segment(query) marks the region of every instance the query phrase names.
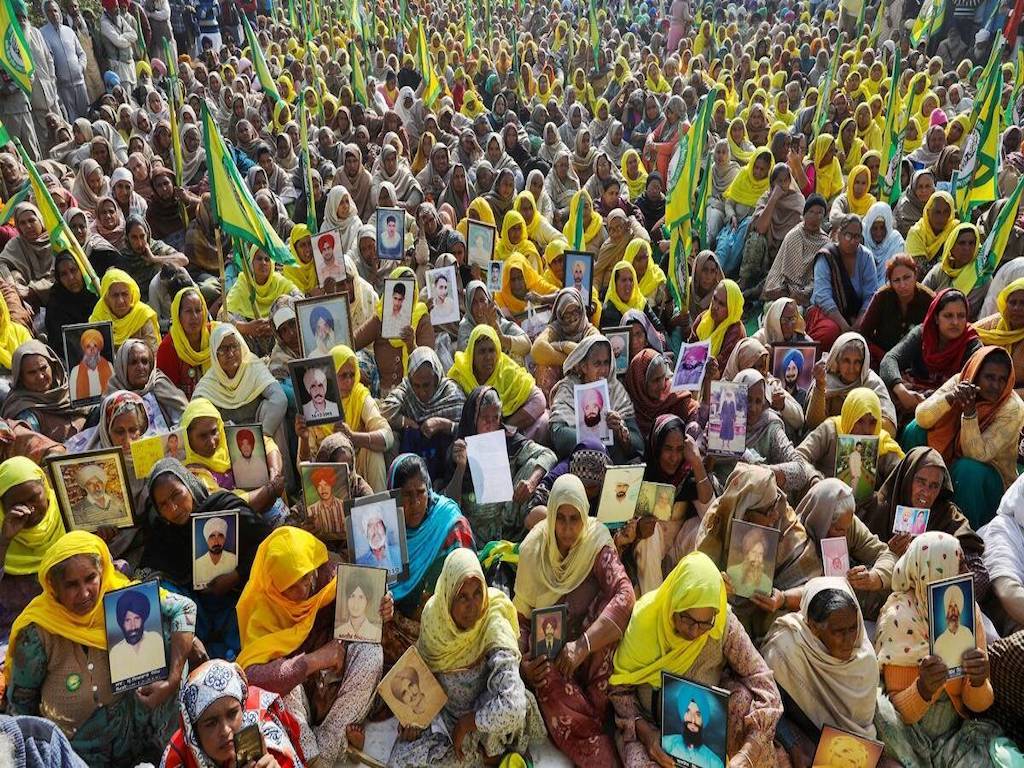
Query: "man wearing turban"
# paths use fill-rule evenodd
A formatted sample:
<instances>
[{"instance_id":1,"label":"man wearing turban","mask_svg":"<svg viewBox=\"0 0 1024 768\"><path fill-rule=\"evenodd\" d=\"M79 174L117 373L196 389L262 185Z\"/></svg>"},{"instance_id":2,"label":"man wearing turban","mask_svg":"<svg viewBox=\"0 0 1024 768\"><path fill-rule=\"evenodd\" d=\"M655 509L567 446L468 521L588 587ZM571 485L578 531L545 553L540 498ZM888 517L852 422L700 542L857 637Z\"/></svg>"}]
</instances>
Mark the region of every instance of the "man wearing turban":
<instances>
[{"instance_id":1,"label":"man wearing turban","mask_svg":"<svg viewBox=\"0 0 1024 768\"><path fill-rule=\"evenodd\" d=\"M140 586L122 592L115 605L115 617L123 638L110 647L110 660L111 682L115 684L166 667L166 660L162 635L160 631L145 629L152 610L151 601Z\"/></svg>"},{"instance_id":2,"label":"man wearing turban","mask_svg":"<svg viewBox=\"0 0 1024 768\"><path fill-rule=\"evenodd\" d=\"M76 469L75 478L78 484L86 493L85 497L75 505L73 510L76 524L92 529L109 525L116 525L122 521L126 515L126 509L123 498L117 498L107 491L107 472L101 464L90 463Z\"/></svg>"},{"instance_id":3,"label":"man wearing turban","mask_svg":"<svg viewBox=\"0 0 1024 768\"><path fill-rule=\"evenodd\" d=\"M936 636L934 644L934 653L941 658L950 669L962 666L961 658L963 653L976 647L973 625L974 614L970 606L965 612L965 597L962 588L956 584L952 584L945 589L942 598L942 607L946 625L944 631ZM973 624L965 627L965 623Z\"/></svg>"},{"instance_id":4,"label":"man wearing turban","mask_svg":"<svg viewBox=\"0 0 1024 768\"><path fill-rule=\"evenodd\" d=\"M389 545L386 525L384 519L377 510L372 508L358 523L355 514L353 518L353 525L359 525L364 538L368 546L368 550L357 553L356 564L370 566L387 569L393 575L400 572L402 568L401 559L392 549Z\"/></svg>"},{"instance_id":5,"label":"man wearing turban","mask_svg":"<svg viewBox=\"0 0 1024 768\"><path fill-rule=\"evenodd\" d=\"M105 345L105 341L101 332L94 328L88 328L81 334L80 345L83 359L70 370L70 382L72 389L72 399L77 401L101 396L113 373L112 364L102 354Z\"/></svg>"},{"instance_id":6,"label":"man wearing turban","mask_svg":"<svg viewBox=\"0 0 1024 768\"><path fill-rule=\"evenodd\" d=\"M228 523L223 517L209 517L203 524L201 530L202 542L195 541L196 551L202 550L204 542L206 551L193 562L193 584L197 591L206 589L212 581L218 577L232 573L237 567L237 553L232 549L237 549L235 540L228 542Z\"/></svg>"},{"instance_id":7,"label":"man wearing turban","mask_svg":"<svg viewBox=\"0 0 1024 768\"><path fill-rule=\"evenodd\" d=\"M334 487L337 481L337 473L332 467L322 466L313 470L310 475L310 480L317 497L317 501L309 506L307 512L308 517L314 522L317 532L323 534L339 534L343 531L344 507L342 500L334 496Z\"/></svg>"},{"instance_id":8,"label":"man wearing turban","mask_svg":"<svg viewBox=\"0 0 1024 768\"><path fill-rule=\"evenodd\" d=\"M231 451L231 464L236 487L245 490L255 490L269 483L269 471L264 450L257 450L257 442L256 435L251 428L241 428L234 434L236 451Z\"/></svg>"}]
</instances>

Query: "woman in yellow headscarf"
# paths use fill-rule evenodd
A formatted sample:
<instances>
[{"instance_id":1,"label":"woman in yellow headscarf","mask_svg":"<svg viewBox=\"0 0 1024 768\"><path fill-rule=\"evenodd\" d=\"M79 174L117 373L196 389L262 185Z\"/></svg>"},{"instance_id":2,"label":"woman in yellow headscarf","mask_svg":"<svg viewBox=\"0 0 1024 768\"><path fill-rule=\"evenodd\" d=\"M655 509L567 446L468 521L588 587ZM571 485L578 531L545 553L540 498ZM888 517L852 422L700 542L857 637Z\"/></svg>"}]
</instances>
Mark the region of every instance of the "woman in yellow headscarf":
<instances>
[{"instance_id":1,"label":"woman in yellow headscarf","mask_svg":"<svg viewBox=\"0 0 1024 768\"><path fill-rule=\"evenodd\" d=\"M906 252L920 262L930 263L936 259L950 234L960 222L955 218L953 197L947 192L943 191L933 193L926 203L920 220L911 227L906 237Z\"/></svg>"},{"instance_id":2,"label":"woman in yellow headscarf","mask_svg":"<svg viewBox=\"0 0 1024 768\"><path fill-rule=\"evenodd\" d=\"M161 339L157 314L148 304L142 302L139 287L133 278L121 269L109 268L105 272L100 284L100 296L90 317L90 322L112 322L114 347L119 347L127 338L138 338L145 341L155 355Z\"/></svg>"},{"instance_id":3,"label":"woman in yellow headscarf","mask_svg":"<svg viewBox=\"0 0 1024 768\"><path fill-rule=\"evenodd\" d=\"M860 164L863 153L866 149L864 141L857 136L857 122L851 116L842 122L836 144L838 152L842 157L841 167L843 172L848 174L854 167Z\"/></svg>"},{"instance_id":4,"label":"woman in yellow headscarf","mask_svg":"<svg viewBox=\"0 0 1024 768\"><path fill-rule=\"evenodd\" d=\"M970 116L966 114L958 114L949 122L946 128L946 133L947 145L954 145L962 149L965 140L970 130Z\"/></svg>"},{"instance_id":5,"label":"woman in yellow headscarf","mask_svg":"<svg viewBox=\"0 0 1024 768\"><path fill-rule=\"evenodd\" d=\"M631 262L627 260L616 262L612 269L606 293L602 316L605 326L610 327L622 325L622 316L632 308L643 313L648 305L644 294L640 290L635 270Z\"/></svg>"},{"instance_id":6,"label":"woman in yellow headscarf","mask_svg":"<svg viewBox=\"0 0 1024 768\"><path fill-rule=\"evenodd\" d=\"M477 221L496 228L496 219L489 203L482 197L476 197L469 204L465 218L461 219L456 226L457 231L462 235L464 239L468 240L468 221Z\"/></svg>"},{"instance_id":7,"label":"woman in yellow headscarf","mask_svg":"<svg viewBox=\"0 0 1024 768\"><path fill-rule=\"evenodd\" d=\"M648 174L638 151L634 149L629 149L623 154L620 165L622 177L627 187L629 200L635 200L643 194L646 189Z\"/></svg>"},{"instance_id":8,"label":"woman in yellow headscarf","mask_svg":"<svg viewBox=\"0 0 1024 768\"><path fill-rule=\"evenodd\" d=\"M397 740L387 764L410 765L438 761L446 765L463 764L479 765L494 764L505 754L524 753L547 736L535 698L527 692L520 673L519 626L515 608L503 591L488 587L478 559L472 551L461 548L453 550L446 558L432 596L423 608L416 650L449 695L440 715L450 735L426 729L411 741ZM393 690L402 691L411 683L407 673L401 672L392 684ZM508 764L524 765L522 756Z\"/></svg>"},{"instance_id":9,"label":"woman in yellow headscarf","mask_svg":"<svg viewBox=\"0 0 1024 768\"><path fill-rule=\"evenodd\" d=\"M812 147L812 153L813 167L807 170L813 172L815 191L827 200L829 204L843 189L843 176L842 169L838 156L836 142L833 136L829 134L820 134L815 140Z\"/></svg>"},{"instance_id":10,"label":"woman in yellow headscarf","mask_svg":"<svg viewBox=\"0 0 1024 768\"><path fill-rule=\"evenodd\" d=\"M260 335L259 331L269 317L270 307L281 295L291 295L302 299L302 293L293 282L275 269L274 264L269 255L261 250L252 248L249 257L249 269L240 272L235 283L227 293L226 308L228 317L258 353L267 354L273 338Z\"/></svg>"},{"instance_id":11,"label":"woman in yellow headscarf","mask_svg":"<svg viewBox=\"0 0 1024 768\"><path fill-rule=\"evenodd\" d=\"M517 210L511 210L504 217L499 240L495 248L495 260L506 261L517 253L523 256L534 270L539 273L543 268L542 260L536 245L528 237L528 231L524 217ZM539 219L539 213L534 215Z\"/></svg>"},{"instance_id":12,"label":"woman in yellow headscarf","mask_svg":"<svg viewBox=\"0 0 1024 768\"><path fill-rule=\"evenodd\" d=\"M834 219L840 217L845 213L854 213L862 217L866 215L871 206L876 202L876 197L870 193L871 181L870 171L866 165L857 165L851 171L847 179L845 192L835 199L829 217Z\"/></svg>"},{"instance_id":13,"label":"woman in yellow headscarf","mask_svg":"<svg viewBox=\"0 0 1024 768\"><path fill-rule=\"evenodd\" d=\"M393 618L394 605L390 593L380 594L357 574L351 574L339 584L335 564L329 561L326 546L310 533L290 525L275 529L258 547L249 579L236 605L242 649L237 661L252 682L284 697L316 702L316 706L289 707L290 711L314 737L321 758L332 766L348 750L348 726L360 720L370 709L383 668L383 655L380 644L359 641L354 638L376 639L382 625ZM295 680L283 681L275 663L284 658L301 665L305 675L292 690ZM340 588L345 630L353 630L343 645L334 638L336 596Z\"/></svg>"},{"instance_id":14,"label":"woman in yellow headscarf","mask_svg":"<svg viewBox=\"0 0 1024 768\"><path fill-rule=\"evenodd\" d=\"M546 219L542 216L537 208L536 200L531 190L524 190L517 195L514 204L514 211L522 217L526 228L526 235L539 252L546 248L548 244L557 239L562 239L562 234ZM506 224L508 221L508 215L506 215Z\"/></svg>"},{"instance_id":15,"label":"woman in yellow headscarf","mask_svg":"<svg viewBox=\"0 0 1024 768\"><path fill-rule=\"evenodd\" d=\"M514 318L527 312L529 302L528 295L534 293L545 300L558 290L558 285L549 283L534 269L523 253L513 252L504 265L501 290L494 295L496 305Z\"/></svg>"},{"instance_id":16,"label":"woman in yellow headscarf","mask_svg":"<svg viewBox=\"0 0 1024 768\"><path fill-rule=\"evenodd\" d=\"M718 360L719 368L723 371L735 345L746 335L742 322L744 302L742 292L737 283L729 279L723 279L714 290L709 308L694 319L690 341L710 341L710 354Z\"/></svg>"},{"instance_id":17,"label":"woman in yellow headscarf","mask_svg":"<svg viewBox=\"0 0 1024 768\"><path fill-rule=\"evenodd\" d=\"M761 196L767 191L770 183L770 174L773 164L773 157L770 149L762 148L753 152L743 168L737 173L724 192L724 206L726 222L733 221L735 226L752 212Z\"/></svg>"},{"instance_id":18,"label":"woman in yellow headscarf","mask_svg":"<svg viewBox=\"0 0 1024 768\"><path fill-rule=\"evenodd\" d=\"M857 138L863 142L865 152L870 151L881 151L883 142L882 131L878 124L872 119L870 107L865 102L857 106L854 115L857 132Z\"/></svg>"},{"instance_id":19,"label":"woman in yellow headscarf","mask_svg":"<svg viewBox=\"0 0 1024 768\"><path fill-rule=\"evenodd\" d=\"M601 216L594 211L591 197L585 189L575 192L570 202L569 217L561 233L575 250L582 250L592 253L596 256L607 235ZM577 243L577 232L582 232L582 239Z\"/></svg>"},{"instance_id":20,"label":"woman in yellow headscarf","mask_svg":"<svg viewBox=\"0 0 1024 768\"><path fill-rule=\"evenodd\" d=\"M197 383L210 367L210 332L212 327L205 299L198 287L190 286L180 290L175 296L171 305L171 324L169 334L163 338L156 356L156 364L187 397L191 397Z\"/></svg>"},{"instance_id":21,"label":"woman in yellow headscarf","mask_svg":"<svg viewBox=\"0 0 1024 768\"><path fill-rule=\"evenodd\" d=\"M742 166L747 164L751 159L755 152L755 148L748 138L744 121L741 117L734 117L730 123L728 129L728 139L730 154L733 160Z\"/></svg>"},{"instance_id":22,"label":"woman in yellow headscarf","mask_svg":"<svg viewBox=\"0 0 1024 768\"><path fill-rule=\"evenodd\" d=\"M716 562L701 552L694 552L682 558L658 589L638 599L628 626L614 656L614 669L609 681L614 688L611 698L617 722L631 724L619 730L622 754L628 764L649 762L655 754L662 753L662 733L652 704L661 688L663 672L713 686L725 684L730 690L727 718L735 726L729 729L726 749L730 759L753 765L770 765L776 761L771 737L782 712L781 698L771 673L729 605L726 587ZM685 754L681 736L675 735L664 742L669 751ZM685 714L689 697L680 698L680 717ZM732 673L723 678L726 668Z\"/></svg>"},{"instance_id":23,"label":"woman in yellow headscarf","mask_svg":"<svg viewBox=\"0 0 1024 768\"><path fill-rule=\"evenodd\" d=\"M1009 354L1013 363L1016 380L1014 387L1019 396L1024 390L1024 278L1018 278L1005 286L997 295L997 312L975 322L974 326L981 340L986 345L1003 347Z\"/></svg>"},{"instance_id":24,"label":"woman in yellow headscarf","mask_svg":"<svg viewBox=\"0 0 1024 768\"><path fill-rule=\"evenodd\" d=\"M981 280L978 272L977 255L982 244L982 240L979 227L964 221L951 229L944 242L941 259L933 265L921 283L937 294L944 289L951 287L961 291L968 299L969 317L975 317L980 310L988 290L989 280Z\"/></svg>"},{"instance_id":25,"label":"woman in yellow headscarf","mask_svg":"<svg viewBox=\"0 0 1024 768\"><path fill-rule=\"evenodd\" d=\"M669 94L671 91L671 86L665 78L662 73L661 67L656 60L652 59L648 64L645 73L646 77L645 79L647 91L654 94Z\"/></svg>"},{"instance_id":26,"label":"woman in yellow headscarf","mask_svg":"<svg viewBox=\"0 0 1024 768\"><path fill-rule=\"evenodd\" d=\"M126 661L124 640L108 649L104 595L134 583L115 569L108 547L97 535L77 530L57 538L37 567L42 592L29 603L12 624L5 665L11 714L48 717L64 732L76 754L89 766L133 765L157 760L163 745L154 744L152 734L173 728L178 712L177 698L171 695L160 703L151 690L143 689L126 694L114 694L111 677L120 681ZM156 613L163 631L156 638L146 632L141 639L144 654L169 642L167 686L176 691L188 653L192 650L196 610L194 602L183 596L160 589L158 607L144 593L132 592L117 600L118 616L129 610L148 616Z\"/></svg>"},{"instance_id":27,"label":"woman in yellow headscarf","mask_svg":"<svg viewBox=\"0 0 1024 768\"><path fill-rule=\"evenodd\" d=\"M307 296L319 295L320 291L313 258L313 251L311 234L306 224L299 223L292 228L289 238L289 246L296 263L284 266L282 270L283 276L287 279L300 291Z\"/></svg>"}]
</instances>

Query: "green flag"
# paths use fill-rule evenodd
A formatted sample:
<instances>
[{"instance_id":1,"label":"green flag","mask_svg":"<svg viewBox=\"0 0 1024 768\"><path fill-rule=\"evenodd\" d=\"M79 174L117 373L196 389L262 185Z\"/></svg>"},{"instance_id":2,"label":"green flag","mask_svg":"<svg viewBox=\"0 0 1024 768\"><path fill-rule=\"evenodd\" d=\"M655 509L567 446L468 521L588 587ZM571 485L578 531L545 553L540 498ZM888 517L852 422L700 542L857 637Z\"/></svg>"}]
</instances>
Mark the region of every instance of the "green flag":
<instances>
[{"instance_id":1,"label":"green flag","mask_svg":"<svg viewBox=\"0 0 1024 768\"><path fill-rule=\"evenodd\" d=\"M832 54L830 64L823 83L819 89L819 96L814 115L812 127L812 143L819 134L827 119L829 105L835 82L837 66L840 58L839 53L844 35L841 32L835 50Z\"/></svg>"},{"instance_id":2,"label":"green flag","mask_svg":"<svg viewBox=\"0 0 1024 768\"><path fill-rule=\"evenodd\" d=\"M600 32L598 28L596 0L590 0L589 7L589 17L588 22L590 38L590 42L592 49L592 54L594 59L595 69L598 65L600 45Z\"/></svg>"},{"instance_id":3,"label":"green flag","mask_svg":"<svg viewBox=\"0 0 1024 768\"><path fill-rule=\"evenodd\" d=\"M278 91L277 86L271 74L262 49L256 36L245 14L240 14L250 51L251 60L261 86L264 92L271 96L275 103L283 101Z\"/></svg>"},{"instance_id":4,"label":"green flag","mask_svg":"<svg viewBox=\"0 0 1024 768\"><path fill-rule=\"evenodd\" d=\"M465 53L469 53L475 43L474 36L474 26L471 12L473 8L473 0L466 0L465 13L465 24L464 41L463 45Z\"/></svg>"},{"instance_id":5,"label":"green flag","mask_svg":"<svg viewBox=\"0 0 1024 768\"><path fill-rule=\"evenodd\" d=\"M442 86L431 62L429 52L423 19L421 17L418 24L417 53L420 72L423 78L423 87L422 98L426 106L430 108L442 93Z\"/></svg>"},{"instance_id":6,"label":"green flag","mask_svg":"<svg viewBox=\"0 0 1024 768\"><path fill-rule=\"evenodd\" d=\"M360 61L358 52L353 42L349 43L350 58L352 69L352 83L353 93L355 97L364 107L368 106L368 96L366 83L362 65Z\"/></svg>"},{"instance_id":7,"label":"green flag","mask_svg":"<svg viewBox=\"0 0 1024 768\"><path fill-rule=\"evenodd\" d=\"M891 85L889 90L883 134L882 159L885 165L879 181L879 198L887 197L894 205L900 194L900 164L902 159L903 131L897 121L899 85L901 74L901 57L897 54L893 59ZM908 107L913 98L908 96Z\"/></svg>"},{"instance_id":8,"label":"green flag","mask_svg":"<svg viewBox=\"0 0 1024 768\"><path fill-rule=\"evenodd\" d=\"M298 115L300 134L300 146L299 161L302 166L304 191L307 211L306 222L307 227L311 233L315 233L317 229L316 218L316 209L313 195L312 172L309 149L308 128L308 121L304 99L300 99L299 104Z\"/></svg>"},{"instance_id":9,"label":"green flag","mask_svg":"<svg viewBox=\"0 0 1024 768\"><path fill-rule=\"evenodd\" d=\"M1024 186L1024 175L1019 180L1011 194L1000 210L993 227L979 251L976 262L976 271L980 281L991 279L1002 259L1011 233L1014 227Z\"/></svg>"},{"instance_id":10,"label":"green flag","mask_svg":"<svg viewBox=\"0 0 1024 768\"><path fill-rule=\"evenodd\" d=\"M10 0L0 0L0 65L27 96L32 92L32 78L34 71L34 66L30 51L21 25L16 17Z\"/></svg>"},{"instance_id":11,"label":"green flag","mask_svg":"<svg viewBox=\"0 0 1024 768\"><path fill-rule=\"evenodd\" d=\"M1002 66L995 66L990 69L988 79L980 85L972 129L963 142L963 152L960 167L952 178L952 190L959 218L964 221L969 220L970 213L977 206L994 201L999 197L997 179L1000 156L1000 118L1002 110L1001 101L1003 87Z\"/></svg>"}]
</instances>

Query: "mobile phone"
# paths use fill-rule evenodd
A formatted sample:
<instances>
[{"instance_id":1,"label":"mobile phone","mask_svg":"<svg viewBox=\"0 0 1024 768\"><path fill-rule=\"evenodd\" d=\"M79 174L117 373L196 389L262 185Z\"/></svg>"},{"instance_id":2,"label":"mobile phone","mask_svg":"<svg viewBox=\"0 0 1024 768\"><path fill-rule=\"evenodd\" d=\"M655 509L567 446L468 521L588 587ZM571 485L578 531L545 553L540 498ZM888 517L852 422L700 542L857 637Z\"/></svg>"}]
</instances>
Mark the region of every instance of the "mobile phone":
<instances>
[{"instance_id":1,"label":"mobile phone","mask_svg":"<svg viewBox=\"0 0 1024 768\"><path fill-rule=\"evenodd\" d=\"M234 734L235 764L241 768L265 755L262 736L258 724L253 724L242 729Z\"/></svg>"}]
</instances>

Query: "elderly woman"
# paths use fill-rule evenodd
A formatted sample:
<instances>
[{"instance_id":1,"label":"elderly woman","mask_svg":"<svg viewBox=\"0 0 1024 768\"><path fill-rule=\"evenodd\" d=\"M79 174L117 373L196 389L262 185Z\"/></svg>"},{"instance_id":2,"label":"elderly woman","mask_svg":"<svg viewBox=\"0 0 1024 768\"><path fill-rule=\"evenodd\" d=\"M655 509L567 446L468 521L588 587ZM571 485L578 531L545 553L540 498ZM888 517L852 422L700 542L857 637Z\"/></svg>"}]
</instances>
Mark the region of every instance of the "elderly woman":
<instances>
[{"instance_id":1,"label":"elderly woman","mask_svg":"<svg viewBox=\"0 0 1024 768\"><path fill-rule=\"evenodd\" d=\"M218 659L205 662L193 670L182 684L180 699L180 727L171 738L161 762L161 768L222 768L236 763L234 736L245 728L254 727L258 730L266 755L282 768L302 768L306 764L302 736L306 733L278 695L253 685L235 664Z\"/></svg>"},{"instance_id":2,"label":"elderly woman","mask_svg":"<svg viewBox=\"0 0 1024 768\"><path fill-rule=\"evenodd\" d=\"M105 272L100 285L100 297L89 319L93 323L108 322L112 324L114 347L118 348L130 338L137 338L145 342L155 355L161 339L157 314L150 306L142 301L138 284L123 270L112 268Z\"/></svg>"},{"instance_id":3,"label":"elderly woman","mask_svg":"<svg viewBox=\"0 0 1024 768\"><path fill-rule=\"evenodd\" d=\"M978 227L969 223L960 223L951 229L946 239L941 258L930 268L921 283L938 294L949 287L966 294L968 301L969 317L976 318L987 295L990 278L979 274L976 258L982 244L982 239Z\"/></svg>"},{"instance_id":4,"label":"elderly woman","mask_svg":"<svg viewBox=\"0 0 1024 768\"><path fill-rule=\"evenodd\" d=\"M435 351L428 347L419 347L410 355L409 374L381 403L381 413L399 437L397 450L401 453L415 453L424 458L432 475L437 476L443 473L449 448L454 438L465 401L465 395L456 383L446 376Z\"/></svg>"},{"instance_id":5,"label":"elderly woman","mask_svg":"<svg viewBox=\"0 0 1024 768\"><path fill-rule=\"evenodd\" d=\"M744 246L739 275L739 284L746 300L755 301L760 299L770 269L787 234L801 225L805 198L795 187L789 168L784 163L777 163L772 170L769 178L770 186L760 195L755 206Z\"/></svg>"},{"instance_id":6,"label":"elderly woman","mask_svg":"<svg viewBox=\"0 0 1024 768\"><path fill-rule=\"evenodd\" d=\"M38 573L43 593L34 598L14 622L5 666L10 680L7 696L9 714L45 716L59 726L77 754L90 765L101 768L156 761L173 730L176 692L187 657L192 650L196 623L196 606L190 599L160 590L160 620L164 642L170 644L168 679L134 690L115 694L112 688L104 605L104 595L133 583L115 569L107 546L96 535L76 530L59 538L41 560ZM133 598L128 609L147 619L151 608L144 597L140 604Z\"/></svg>"},{"instance_id":7,"label":"elderly woman","mask_svg":"<svg viewBox=\"0 0 1024 768\"><path fill-rule=\"evenodd\" d=\"M934 173L928 169L922 169L914 172L909 186L904 192L894 210L896 229L904 238L908 236L910 229L921 220L926 205L935 192L936 188Z\"/></svg>"},{"instance_id":8,"label":"elderly woman","mask_svg":"<svg viewBox=\"0 0 1024 768\"><path fill-rule=\"evenodd\" d=\"M236 605L243 648L238 660L250 683L283 697L286 708L301 724L312 730L312 743L302 743L304 753L315 754L332 766L348 748L348 727L362 721L374 701L384 662L380 645L368 643L348 643L334 639L335 607L338 585L335 565L329 562L327 547L310 533L287 525L273 531L259 546L253 564L252 575ZM393 598L385 593L378 606L367 606L369 616L378 615L381 623L389 621L394 609ZM307 729L303 729L305 740L310 741Z\"/></svg>"},{"instance_id":9,"label":"elderly woman","mask_svg":"<svg viewBox=\"0 0 1024 768\"><path fill-rule=\"evenodd\" d=\"M811 765L823 726L832 726L868 739L876 738L874 719L879 678L878 664L856 597L844 578L819 578L808 581L798 612L786 614L775 621L762 647L762 652L782 693L785 713L776 730L776 736L797 765Z\"/></svg>"},{"instance_id":10,"label":"elderly woman","mask_svg":"<svg viewBox=\"0 0 1024 768\"><path fill-rule=\"evenodd\" d=\"M999 346L1005 349L1013 361L1015 374L1014 388L1020 395L1024 390L1024 344L1020 343L1024 340L1024 279L1019 278L1012 281L999 291L996 302L997 312L981 319L973 324L982 342L987 345Z\"/></svg>"},{"instance_id":11,"label":"elderly woman","mask_svg":"<svg viewBox=\"0 0 1024 768\"><path fill-rule=\"evenodd\" d=\"M549 732L559 749L577 764L613 765L616 761L613 741L603 728L608 712L608 679L612 672L612 657L628 623L635 600L634 591L606 527L589 516L589 502L582 480L573 474L564 474L555 480L549 496L545 523L534 526L520 547L514 598L520 629L521 673L530 688L535 692ZM565 643L557 658L530 655L532 633L531 616L535 610L561 604L567 605L566 625L561 636Z\"/></svg>"},{"instance_id":12,"label":"elderly woman","mask_svg":"<svg viewBox=\"0 0 1024 768\"><path fill-rule=\"evenodd\" d=\"M515 429L507 426L502 417L503 409L499 391L487 385L474 388L467 398L447 462L445 494L460 506L472 526L475 538L482 543L498 540L519 540L526 523L530 499L544 477L558 460L552 452ZM511 501L500 503L481 503L477 500L472 475L468 471L467 437L496 431L504 431L514 495Z\"/></svg>"},{"instance_id":13,"label":"elderly woman","mask_svg":"<svg viewBox=\"0 0 1024 768\"><path fill-rule=\"evenodd\" d=\"M106 385L105 395L117 390L132 391L140 396L152 428L157 432L165 432L177 425L188 402L184 393L176 387L160 369L155 367L151 350L143 340L133 338L125 342L115 355L113 375Z\"/></svg>"},{"instance_id":14,"label":"elderly woman","mask_svg":"<svg viewBox=\"0 0 1024 768\"><path fill-rule=\"evenodd\" d=\"M584 338L599 333L597 329L587 318L583 299L578 291L570 286L557 291L552 308L552 319L549 325L534 339L531 356L536 367L535 376L542 391L548 393L561 376L561 372L565 359Z\"/></svg>"},{"instance_id":15,"label":"elderly woman","mask_svg":"<svg viewBox=\"0 0 1024 768\"><path fill-rule=\"evenodd\" d=\"M38 340L29 340L20 345L12 355L11 374L12 389L4 401L1 413L4 418L24 421L34 430L58 442L63 442L80 431L85 425L88 409L72 407L68 379L63 364L51 349Z\"/></svg>"},{"instance_id":16,"label":"elderly woman","mask_svg":"<svg viewBox=\"0 0 1024 768\"><path fill-rule=\"evenodd\" d=\"M670 385L672 370L670 364L663 354L650 348L643 348L629 363L623 381L626 390L633 403L637 425L641 434L650 434L651 428L657 419L664 414L673 414L686 421L696 421L699 405L690 392L670 392Z\"/></svg>"},{"instance_id":17,"label":"elderly woman","mask_svg":"<svg viewBox=\"0 0 1024 768\"><path fill-rule=\"evenodd\" d=\"M967 573L964 555L956 538L934 530L915 537L895 567L892 593L879 614L875 643L882 683L874 721L879 738L886 744L886 753L904 765L988 762L991 743L1000 733L998 726L980 717L992 704L993 697L980 608L976 603L970 613L975 623L969 630L974 642L961 656L963 676L948 679L947 663L931 650L929 623L929 583Z\"/></svg>"},{"instance_id":18,"label":"elderly woman","mask_svg":"<svg viewBox=\"0 0 1024 768\"><path fill-rule=\"evenodd\" d=\"M437 589L424 608L417 650L446 693L447 701L439 716L445 724L445 734L404 725L387 763L397 768L429 765L447 768L494 763L508 752L524 752L544 739L544 724L534 696L527 691L519 672L520 660L517 611L503 591L487 586L479 561L473 552L459 548L447 556L437 582Z\"/></svg>"},{"instance_id":19,"label":"elderly woman","mask_svg":"<svg viewBox=\"0 0 1024 768\"><path fill-rule=\"evenodd\" d=\"M187 396L191 397L199 381L211 366L210 345L210 331L212 326L205 298L197 287L186 287L177 292L171 304L169 333L162 339L156 354L156 366L171 382Z\"/></svg>"},{"instance_id":20,"label":"elderly woman","mask_svg":"<svg viewBox=\"0 0 1024 768\"><path fill-rule=\"evenodd\" d=\"M13 219L17 234L9 239L0 254L0 264L6 267L17 287L19 296L34 306L46 306L54 280L54 255L51 247L50 236L43 224L42 214L33 203L23 202L15 206Z\"/></svg>"},{"instance_id":21,"label":"elderly woman","mask_svg":"<svg viewBox=\"0 0 1024 768\"><path fill-rule=\"evenodd\" d=\"M551 391L551 429L552 445L556 453L564 458L584 435L577 435L576 407L574 391L578 385L607 380L609 400L602 409L603 419L613 440L609 452L615 464L624 464L643 454L643 438L636 421L634 406L625 388L615 374L610 341L602 335L593 335L584 338L562 364L564 376Z\"/></svg>"},{"instance_id":22,"label":"elderly woman","mask_svg":"<svg viewBox=\"0 0 1024 768\"><path fill-rule=\"evenodd\" d=\"M829 417L839 415L848 394L857 387L866 387L875 392L881 405L883 427L891 434L896 434L897 414L888 390L880 378L870 368L871 359L867 343L859 333L850 332L840 336L836 341L826 361L815 364L813 381L807 394L806 407L806 427L811 430Z\"/></svg>"},{"instance_id":23,"label":"elderly woman","mask_svg":"<svg viewBox=\"0 0 1024 768\"><path fill-rule=\"evenodd\" d=\"M500 341L501 350L517 363L523 364L526 356L531 351L529 338L525 331L514 322L506 318L498 311L490 292L484 283L478 280L473 280L467 285L465 293L465 314L460 321L457 346L460 351L464 351L468 344L471 333L479 325L488 325L494 330Z\"/></svg>"},{"instance_id":24,"label":"elderly woman","mask_svg":"<svg viewBox=\"0 0 1024 768\"><path fill-rule=\"evenodd\" d=\"M824 198L817 194L812 194L804 201L800 226L793 226L782 239L776 257L768 270L763 290L763 298L769 300L787 297L795 298L801 307L807 306L811 298L813 283L813 272L816 255L830 241L821 228L826 206Z\"/></svg>"},{"instance_id":25,"label":"elderly woman","mask_svg":"<svg viewBox=\"0 0 1024 768\"><path fill-rule=\"evenodd\" d=\"M952 196L947 192L935 192L924 206L922 217L910 229L906 237L906 252L917 261L919 274L927 271L930 266L944 251L948 237L959 224L955 214L955 204Z\"/></svg>"},{"instance_id":26,"label":"elderly woman","mask_svg":"<svg viewBox=\"0 0 1024 768\"><path fill-rule=\"evenodd\" d=\"M735 346L746 334L742 321L744 301L741 289L733 280L722 279L711 294L711 302L707 309L692 319L690 342L705 341L710 342L710 354L719 370L723 370Z\"/></svg>"},{"instance_id":27,"label":"elderly woman","mask_svg":"<svg viewBox=\"0 0 1024 768\"><path fill-rule=\"evenodd\" d=\"M672 758L664 753L657 709L663 673L681 676L704 685L724 687L729 690L726 749L732 763L762 766L777 765L772 737L782 712L782 703L771 672L730 607L726 586L715 562L702 552L694 552L681 559L659 588L639 599L623 638L615 653L609 695L614 709L617 748L625 768L650 768L672 764Z\"/></svg>"}]
</instances>

